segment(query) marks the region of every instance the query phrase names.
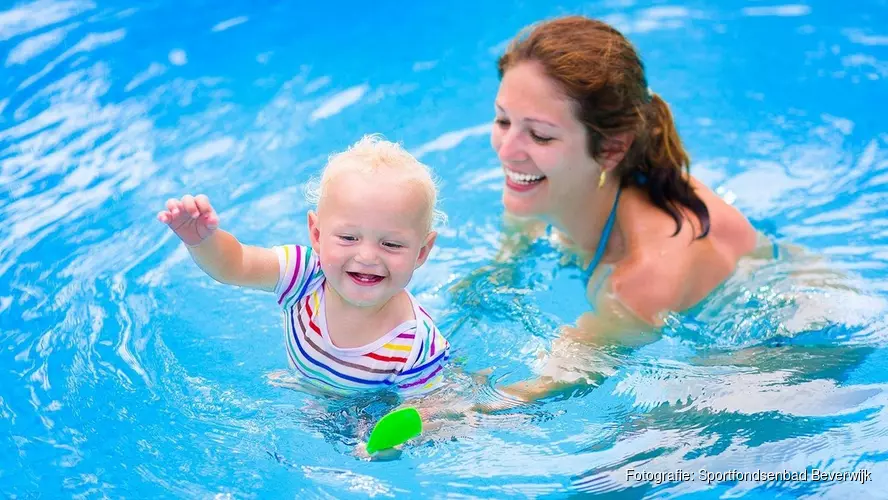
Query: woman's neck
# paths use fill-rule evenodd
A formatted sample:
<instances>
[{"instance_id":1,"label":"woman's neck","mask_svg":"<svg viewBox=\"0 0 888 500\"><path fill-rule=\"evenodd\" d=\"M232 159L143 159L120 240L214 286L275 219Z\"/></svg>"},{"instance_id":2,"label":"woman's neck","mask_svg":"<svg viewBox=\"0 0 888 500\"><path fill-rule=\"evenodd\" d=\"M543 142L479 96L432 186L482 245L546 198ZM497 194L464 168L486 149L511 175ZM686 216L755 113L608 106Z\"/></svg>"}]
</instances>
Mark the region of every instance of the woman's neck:
<instances>
[{"instance_id":1,"label":"woman's neck","mask_svg":"<svg viewBox=\"0 0 888 500\"><path fill-rule=\"evenodd\" d=\"M618 192L618 182L608 182L601 188L596 190L593 196L587 196L580 199L567 201L562 204L563 209L552 218L553 223L579 252L591 256L596 252L612 209ZM618 219L616 220L606 247L603 259L608 260L623 251L624 243Z\"/></svg>"}]
</instances>

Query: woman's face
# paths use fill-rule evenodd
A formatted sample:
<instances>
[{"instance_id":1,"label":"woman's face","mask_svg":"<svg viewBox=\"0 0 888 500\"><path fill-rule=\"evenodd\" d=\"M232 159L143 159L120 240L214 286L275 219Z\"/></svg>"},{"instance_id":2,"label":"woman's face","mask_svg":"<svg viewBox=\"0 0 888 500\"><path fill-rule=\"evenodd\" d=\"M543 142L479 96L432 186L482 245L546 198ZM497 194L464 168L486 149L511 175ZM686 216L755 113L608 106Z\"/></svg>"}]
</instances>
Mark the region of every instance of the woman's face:
<instances>
[{"instance_id":1,"label":"woman's face","mask_svg":"<svg viewBox=\"0 0 888 500\"><path fill-rule=\"evenodd\" d=\"M507 70L502 79L496 99L496 117L491 136L492 145L502 164L505 174L504 205L507 211L517 216L556 216L575 207L580 200L594 191L600 172L598 165L588 154L586 130L575 116L572 101L561 93L554 82L544 72L541 65L535 62L522 62Z\"/></svg>"}]
</instances>

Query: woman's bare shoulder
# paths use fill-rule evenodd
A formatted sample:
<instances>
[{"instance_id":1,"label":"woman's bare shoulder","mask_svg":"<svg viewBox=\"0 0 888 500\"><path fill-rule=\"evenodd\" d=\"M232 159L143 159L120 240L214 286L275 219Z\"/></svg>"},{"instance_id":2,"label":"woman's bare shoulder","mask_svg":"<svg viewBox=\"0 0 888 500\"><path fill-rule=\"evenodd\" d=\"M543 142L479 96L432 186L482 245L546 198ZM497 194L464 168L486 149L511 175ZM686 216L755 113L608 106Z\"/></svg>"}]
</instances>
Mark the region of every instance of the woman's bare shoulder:
<instances>
[{"instance_id":1,"label":"woman's bare shoulder","mask_svg":"<svg viewBox=\"0 0 888 500\"><path fill-rule=\"evenodd\" d=\"M635 211L636 214L646 215L645 220L635 222L629 233L633 234L628 255L616 265L610 279L614 298L643 320L656 326L666 313L688 309L700 301L732 274L740 258L754 250L757 244L757 233L743 214L720 198L706 186L692 178L692 185L709 210L710 220L710 232L705 238L699 238L699 221L686 220L678 234L674 234L674 221L661 210Z\"/></svg>"},{"instance_id":2,"label":"woman's bare shoulder","mask_svg":"<svg viewBox=\"0 0 888 500\"><path fill-rule=\"evenodd\" d=\"M706 205L710 216L710 235L711 241L730 257L736 260L752 251L756 248L758 237L753 226L740 210L728 203L714 192L707 186L692 176L691 183L695 191Z\"/></svg>"},{"instance_id":3,"label":"woman's bare shoulder","mask_svg":"<svg viewBox=\"0 0 888 500\"><path fill-rule=\"evenodd\" d=\"M681 304L686 284L683 280L686 266L683 262L672 260L668 263L649 252L642 252L632 258L617 264L609 279L609 286L613 299L639 319L651 325L660 326L664 315L678 309Z\"/></svg>"}]
</instances>

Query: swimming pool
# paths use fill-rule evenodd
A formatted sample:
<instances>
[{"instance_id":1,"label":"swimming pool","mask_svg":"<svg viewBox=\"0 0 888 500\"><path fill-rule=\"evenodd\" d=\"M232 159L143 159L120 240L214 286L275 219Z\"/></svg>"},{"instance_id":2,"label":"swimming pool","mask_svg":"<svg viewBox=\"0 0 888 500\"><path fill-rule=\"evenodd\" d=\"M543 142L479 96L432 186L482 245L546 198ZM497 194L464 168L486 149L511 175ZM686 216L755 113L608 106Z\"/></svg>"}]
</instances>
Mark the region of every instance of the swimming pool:
<instances>
[{"instance_id":1,"label":"swimming pool","mask_svg":"<svg viewBox=\"0 0 888 500\"><path fill-rule=\"evenodd\" d=\"M271 2L154 1L138 7L121 1L41 0L0 6L0 340L0 493L13 497L360 498L364 497L557 498L592 492L631 497L805 496L878 497L888 477L888 348L888 215L888 121L883 113L888 75L888 10L883 0L854 3L662 2L465 2L437 5L370 5L360 2L300 6ZM522 410L457 420L389 462L361 462L350 454L361 422L378 418L393 403L365 398L330 404L268 383L286 365L278 311L267 295L219 287L203 276L154 216L168 196L206 192L221 211L222 223L247 243L272 244L306 240L303 185L331 153L372 130L402 142L442 176L443 207L450 217L432 258L411 285L451 340L459 364L468 371L492 368L491 380L502 383L529 375L561 325L572 323L584 309L578 270L559 262L557 250L541 242L514 265L492 265L500 229L500 171L487 139L496 85L495 58L521 25L564 12L599 16L625 30L645 58L652 88L670 102L698 175L743 210L782 250L779 259L751 259L704 305L671 319L660 338L637 349L609 346L589 355L610 374L597 389ZM729 474L809 470L808 481L736 479ZM869 471L870 480L814 481L813 471ZM663 481L653 473L690 472L692 479ZM454 383L487 396L489 392L453 374Z\"/></svg>"}]
</instances>

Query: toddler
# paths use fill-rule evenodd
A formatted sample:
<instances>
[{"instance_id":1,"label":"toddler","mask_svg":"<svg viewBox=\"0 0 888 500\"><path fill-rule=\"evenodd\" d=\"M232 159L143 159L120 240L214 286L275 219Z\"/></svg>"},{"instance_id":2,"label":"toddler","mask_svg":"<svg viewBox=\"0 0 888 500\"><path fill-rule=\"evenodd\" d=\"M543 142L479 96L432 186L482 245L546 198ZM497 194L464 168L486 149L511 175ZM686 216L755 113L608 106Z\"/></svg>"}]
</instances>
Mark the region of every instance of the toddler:
<instances>
[{"instance_id":1,"label":"toddler","mask_svg":"<svg viewBox=\"0 0 888 500\"><path fill-rule=\"evenodd\" d=\"M205 195L170 200L157 217L184 242L197 265L218 282L273 292L284 313L287 357L302 382L341 394L357 390L394 388L400 391L428 391L441 381L441 371L450 347L428 314L406 288L415 270L426 261L437 237L431 226L436 216L437 190L429 169L396 144L368 135L344 152L332 156L325 167L319 185L316 210L308 212L309 245L287 245L264 248L241 244L233 235L219 228L220 219Z\"/></svg>"}]
</instances>

